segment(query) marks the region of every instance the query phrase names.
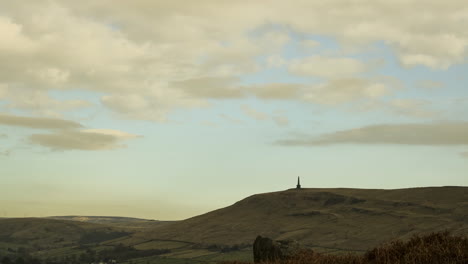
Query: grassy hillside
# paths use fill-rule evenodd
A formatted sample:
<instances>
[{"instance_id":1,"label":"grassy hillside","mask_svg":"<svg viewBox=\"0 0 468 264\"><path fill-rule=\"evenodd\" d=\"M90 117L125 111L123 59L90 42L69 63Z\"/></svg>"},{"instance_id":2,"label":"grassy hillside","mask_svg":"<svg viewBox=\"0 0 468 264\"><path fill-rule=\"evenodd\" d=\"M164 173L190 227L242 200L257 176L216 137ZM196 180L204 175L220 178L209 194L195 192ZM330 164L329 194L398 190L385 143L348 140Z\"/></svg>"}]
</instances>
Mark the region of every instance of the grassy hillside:
<instances>
[{"instance_id":1,"label":"grassy hillside","mask_svg":"<svg viewBox=\"0 0 468 264\"><path fill-rule=\"evenodd\" d=\"M7 256L13 257L26 254L53 263L91 263L107 258L116 258L121 263L166 263L170 264L183 263L214 263L233 260L252 261L251 246L256 236L261 235L278 240L285 239L294 239L318 253L344 254L349 253L363 254L381 243L396 239L408 240L413 235L448 230L454 235L468 235L468 187L434 187L390 190L348 189L311 189L291 190L253 195L230 206L182 221L172 222L163 222L132 218L114 217L65 216L42 219L36 218L0 219L0 257Z\"/></svg>"},{"instance_id":2,"label":"grassy hillside","mask_svg":"<svg viewBox=\"0 0 468 264\"><path fill-rule=\"evenodd\" d=\"M108 226L90 223L69 221L34 218L12 218L8 219L0 219L0 239L1 243L0 250L8 245L10 249L16 249L20 247L31 250L44 250L67 247L80 244L96 243L129 235L129 233Z\"/></svg>"},{"instance_id":3,"label":"grassy hillside","mask_svg":"<svg viewBox=\"0 0 468 264\"><path fill-rule=\"evenodd\" d=\"M407 238L414 234L424 233L447 229L456 234L468 234L468 187L432 187L391 190L347 189L311 189L291 190L253 195L228 207L182 221L155 228L150 232L135 235L143 239L166 239L209 244L229 245L240 244L250 244L258 234L276 239L294 239L321 252L362 252L380 243L397 238Z\"/></svg>"}]
</instances>

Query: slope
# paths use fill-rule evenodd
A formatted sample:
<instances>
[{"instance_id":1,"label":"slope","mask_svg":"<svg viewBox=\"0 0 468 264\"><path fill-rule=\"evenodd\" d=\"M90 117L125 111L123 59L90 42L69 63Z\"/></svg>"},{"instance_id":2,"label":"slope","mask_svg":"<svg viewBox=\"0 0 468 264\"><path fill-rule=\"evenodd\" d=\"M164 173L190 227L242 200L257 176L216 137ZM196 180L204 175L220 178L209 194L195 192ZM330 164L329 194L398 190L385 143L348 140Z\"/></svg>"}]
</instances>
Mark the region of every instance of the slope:
<instances>
[{"instance_id":1,"label":"slope","mask_svg":"<svg viewBox=\"0 0 468 264\"><path fill-rule=\"evenodd\" d=\"M449 230L456 234L468 234L468 187L429 187L391 190L367 189L291 189L285 191L253 195L230 206L182 221L155 228L150 232L135 234L136 238L143 240L174 240L195 243L225 245L243 244L250 245L258 234L276 239L294 239L320 251L363 251L394 238L406 238L416 233L425 233L440 230Z\"/></svg>"}]
</instances>

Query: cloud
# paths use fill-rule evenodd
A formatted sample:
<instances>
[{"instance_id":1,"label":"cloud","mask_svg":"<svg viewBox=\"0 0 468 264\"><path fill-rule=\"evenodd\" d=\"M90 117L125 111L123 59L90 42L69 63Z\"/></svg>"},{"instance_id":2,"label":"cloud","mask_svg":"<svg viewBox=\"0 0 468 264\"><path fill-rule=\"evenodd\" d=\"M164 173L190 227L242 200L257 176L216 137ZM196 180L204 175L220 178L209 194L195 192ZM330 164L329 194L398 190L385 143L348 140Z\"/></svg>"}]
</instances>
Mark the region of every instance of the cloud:
<instances>
[{"instance_id":1,"label":"cloud","mask_svg":"<svg viewBox=\"0 0 468 264\"><path fill-rule=\"evenodd\" d=\"M0 51L5 52L10 52L15 53L26 52L31 51L34 47L33 41L27 38L23 33L23 27L20 25L15 23L8 17L4 17L0 16L0 32L2 32L2 41L0 44Z\"/></svg>"},{"instance_id":2,"label":"cloud","mask_svg":"<svg viewBox=\"0 0 468 264\"><path fill-rule=\"evenodd\" d=\"M126 147L121 142L127 139L139 137L139 136L126 133L121 131L105 129L91 129L89 130L63 130L48 134L34 134L29 137L30 143L49 148L53 150L107 150Z\"/></svg>"},{"instance_id":3,"label":"cloud","mask_svg":"<svg viewBox=\"0 0 468 264\"><path fill-rule=\"evenodd\" d=\"M468 145L468 122L448 122L444 123L422 124L388 124L367 126L359 128L334 132L315 137L311 136L302 136L290 139L278 140L277 144L288 146L315 146L337 144L390 144L413 145L430 145L434 146L445 145Z\"/></svg>"},{"instance_id":4,"label":"cloud","mask_svg":"<svg viewBox=\"0 0 468 264\"><path fill-rule=\"evenodd\" d=\"M416 83L417 87L430 90L436 89L444 87L444 83L436 81L430 80L422 80Z\"/></svg>"},{"instance_id":5,"label":"cloud","mask_svg":"<svg viewBox=\"0 0 468 264\"><path fill-rule=\"evenodd\" d=\"M155 121L167 121L167 114L175 108L202 107L207 105L207 103L195 98L184 96L180 91L167 89L165 90L158 90L151 92L139 94L140 93L116 94L108 95L101 97L101 103L124 118Z\"/></svg>"},{"instance_id":6,"label":"cloud","mask_svg":"<svg viewBox=\"0 0 468 264\"><path fill-rule=\"evenodd\" d=\"M359 60L353 58L349 58L343 57L342 58L334 57L312 56L312 57L297 59L292 60L289 65L289 71L294 74L302 76L312 76L324 78L336 78L351 77L363 72L367 71L368 67L367 65Z\"/></svg>"},{"instance_id":7,"label":"cloud","mask_svg":"<svg viewBox=\"0 0 468 264\"><path fill-rule=\"evenodd\" d=\"M335 39L344 47L352 46L365 53L369 44L382 43L391 47L403 66L410 67L422 65L436 69L446 69L452 65L464 62L467 55L468 29L464 25L468 16L468 8L464 0L454 0L447 4L436 0L425 1L424 7L417 1L361 1L329 0L326 5L319 1L295 0L293 4L272 0L259 2L245 1L205 0L201 2L171 1L172 2L146 0L121 2L117 5L110 0L96 1L49 1L40 4L32 0L25 0L20 3L3 3L0 18L0 31L2 35L0 46L0 79L8 91L0 91L0 100L8 103L9 110L25 110L35 114L58 116L63 112L78 110L91 104L81 100L59 100L50 96L49 91L90 91L104 94L101 100L105 107L126 118L164 121L170 111L179 108L200 107L206 98L227 99L253 95L263 99L272 99L268 94L282 94L278 91L289 87L284 86L270 93L275 87L265 86L265 91L246 90L240 85L218 85L211 81L242 77L248 74L253 74L265 67L281 67L289 63L278 56L291 41L291 36L320 37ZM361 78L361 74L369 69L369 63L350 57L340 58L320 55L293 60L289 67L291 72L303 76L315 76L326 79L324 83L337 85L333 79ZM292 89L277 97L303 101ZM319 44L313 40L305 40L299 45L313 48ZM342 101L335 95L324 101ZM260 63L258 58L268 58L266 63ZM207 83L203 83L203 78L213 78ZM142 106L135 105L135 101L142 101ZM128 103L122 98L132 98Z\"/></svg>"},{"instance_id":8,"label":"cloud","mask_svg":"<svg viewBox=\"0 0 468 264\"><path fill-rule=\"evenodd\" d=\"M252 95L258 98L268 100L287 100L296 99L300 98L301 94L301 90L305 85L294 83L266 83L264 84L257 84L245 86L242 86L242 90L248 95Z\"/></svg>"},{"instance_id":9,"label":"cloud","mask_svg":"<svg viewBox=\"0 0 468 264\"><path fill-rule=\"evenodd\" d=\"M7 109L16 110L25 110L37 115L44 115L52 117L60 117L63 112L90 107L92 104L84 100L59 100L52 98L46 90L41 90L25 87L8 87L10 86L0 84L0 101L4 100L6 103L3 107Z\"/></svg>"},{"instance_id":10,"label":"cloud","mask_svg":"<svg viewBox=\"0 0 468 264\"><path fill-rule=\"evenodd\" d=\"M83 129L83 126L79 123L72 121L56 118L26 117L7 114L0 114L0 125L12 126L36 129L50 130L50 133L40 133L32 134L29 138L30 144L38 145L56 150L70 150L74 149L83 150L99 150L120 148L126 146L121 144L122 141L139 137L141 136L136 135L117 130L109 129ZM4 151L3 154L7 156L12 151ZM0 134L0 139L8 136L4 134Z\"/></svg>"},{"instance_id":11,"label":"cloud","mask_svg":"<svg viewBox=\"0 0 468 264\"><path fill-rule=\"evenodd\" d=\"M178 89L191 96L202 99L233 99L244 98L250 96L254 96L261 99L270 100L280 100L297 99L300 95L300 89L304 86L300 84L288 83L269 83L245 85L240 85L240 78L228 77L205 77L199 78L175 82L171 84L173 87Z\"/></svg>"},{"instance_id":12,"label":"cloud","mask_svg":"<svg viewBox=\"0 0 468 264\"><path fill-rule=\"evenodd\" d=\"M319 42L311 39L308 39L301 41L300 44L302 48L307 49L315 48L319 46L320 46L320 42Z\"/></svg>"},{"instance_id":13,"label":"cloud","mask_svg":"<svg viewBox=\"0 0 468 264\"><path fill-rule=\"evenodd\" d=\"M421 119L433 119L437 118L442 120L446 113L446 112L442 110L434 108L434 102L429 100L417 99L410 99L396 98L388 100L382 99L368 101L357 104L352 105L349 109L352 111L362 112L377 111L381 111L389 114L402 116Z\"/></svg>"},{"instance_id":14,"label":"cloud","mask_svg":"<svg viewBox=\"0 0 468 264\"><path fill-rule=\"evenodd\" d=\"M245 114L250 117L256 120L265 120L269 118L267 114L260 112L247 105L242 105L241 108L244 113Z\"/></svg>"},{"instance_id":15,"label":"cloud","mask_svg":"<svg viewBox=\"0 0 468 264\"><path fill-rule=\"evenodd\" d=\"M461 157L468 158L468 152L461 152L460 155Z\"/></svg>"},{"instance_id":16,"label":"cloud","mask_svg":"<svg viewBox=\"0 0 468 264\"><path fill-rule=\"evenodd\" d=\"M384 77L371 79L359 78L339 78L317 84L279 83L268 83L245 85L238 84L239 80L236 78L215 78L207 77L205 78L187 80L173 83L174 86L185 93L200 99L232 99L245 98L251 96L265 100L298 100L330 105L345 103L356 100L367 99L374 99L382 97L389 94L394 90L399 88L398 82L393 78L388 78ZM134 101L133 96L117 96L126 105L135 105L135 107L143 107L146 105L144 96L136 96L140 99ZM131 112L130 108L125 111ZM103 104L108 104L105 100Z\"/></svg>"},{"instance_id":17,"label":"cloud","mask_svg":"<svg viewBox=\"0 0 468 264\"><path fill-rule=\"evenodd\" d=\"M187 94L197 97L206 98L216 98L220 99L235 98L240 98L244 96L243 91L235 87L235 84L240 81L238 78L230 77L203 77L201 78L190 79L186 80L173 82L172 85L177 88L183 91Z\"/></svg>"},{"instance_id":18,"label":"cloud","mask_svg":"<svg viewBox=\"0 0 468 264\"><path fill-rule=\"evenodd\" d=\"M381 97L390 93L390 89L385 81L375 80L369 80L361 78L345 78L341 79L335 79L328 82L312 85L305 91L304 100L322 104L336 104L343 103L364 98L373 99Z\"/></svg>"},{"instance_id":19,"label":"cloud","mask_svg":"<svg viewBox=\"0 0 468 264\"><path fill-rule=\"evenodd\" d=\"M204 78L187 80L173 83L174 86L191 96L201 99L229 99L244 98L252 96L265 100L299 100L328 105L344 103L356 100L365 99L375 99L389 94L390 92L398 87L394 79L382 78L369 79L359 78L346 78L334 79L327 82L316 84L282 83L269 83L246 85L239 85L237 79L233 78L208 78ZM127 105L132 104L134 96L117 96L123 99L121 101ZM144 97L138 95L139 101L134 103L135 107L141 107L145 106ZM105 105L108 102L104 101Z\"/></svg>"},{"instance_id":20,"label":"cloud","mask_svg":"<svg viewBox=\"0 0 468 264\"><path fill-rule=\"evenodd\" d=\"M431 118L436 116L440 114L440 112L430 109L431 102L426 100L404 99L393 99L388 104L388 110L399 115L414 117L421 118Z\"/></svg>"},{"instance_id":21,"label":"cloud","mask_svg":"<svg viewBox=\"0 0 468 264\"><path fill-rule=\"evenodd\" d=\"M0 134L0 139L8 138L8 135L6 134Z\"/></svg>"},{"instance_id":22,"label":"cloud","mask_svg":"<svg viewBox=\"0 0 468 264\"><path fill-rule=\"evenodd\" d=\"M82 125L73 121L55 118L28 117L19 116L7 114L0 114L0 125L17 126L29 128L44 129L74 129L82 127Z\"/></svg>"},{"instance_id":23,"label":"cloud","mask_svg":"<svg viewBox=\"0 0 468 264\"><path fill-rule=\"evenodd\" d=\"M285 65L287 65L287 61L282 57L276 54L269 56L266 59L266 64L267 68L277 68L281 67Z\"/></svg>"},{"instance_id":24,"label":"cloud","mask_svg":"<svg viewBox=\"0 0 468 264\"><path fill-rule=\"evenodd\" d=\"M256 120L260 121L267 120L271 120L277 125L280 127L285 127L289 125L289 119L281 113L283 111L274 111L277 112L271 115L261 112L247 105L241 105L241 108L245 115L246 115Z\"/></svg>"}]
</instances>

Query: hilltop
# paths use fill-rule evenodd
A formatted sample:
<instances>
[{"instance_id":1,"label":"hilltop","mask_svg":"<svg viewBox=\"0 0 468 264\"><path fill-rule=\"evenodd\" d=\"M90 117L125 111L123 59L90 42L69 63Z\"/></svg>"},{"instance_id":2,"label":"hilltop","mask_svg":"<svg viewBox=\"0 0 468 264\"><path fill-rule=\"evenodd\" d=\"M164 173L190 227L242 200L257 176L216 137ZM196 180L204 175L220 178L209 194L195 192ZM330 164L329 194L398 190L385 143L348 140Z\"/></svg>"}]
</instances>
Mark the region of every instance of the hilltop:
<instances>
[{"instance_id":1,"label":"hilltop","mask_svg":"<svg viewBox=\"0 0 468 264\"><path fill-rule=\"evenodd\" d=\"M346 188L326 189L311 188L298 190L292 189L284 191L252 195L230 206L182 221L155 228L148 232L136 234L134 238L174 240L208 244L228 245L241 244L250 245L257 234L277 239L294 239L319 251L364 251L381 243L396 238L404 239L416 234L442 230L449 230L456 234L468 234L468 188L447 186L388 190L376 189L350 189Z\"/></svg>"}]
</instances>

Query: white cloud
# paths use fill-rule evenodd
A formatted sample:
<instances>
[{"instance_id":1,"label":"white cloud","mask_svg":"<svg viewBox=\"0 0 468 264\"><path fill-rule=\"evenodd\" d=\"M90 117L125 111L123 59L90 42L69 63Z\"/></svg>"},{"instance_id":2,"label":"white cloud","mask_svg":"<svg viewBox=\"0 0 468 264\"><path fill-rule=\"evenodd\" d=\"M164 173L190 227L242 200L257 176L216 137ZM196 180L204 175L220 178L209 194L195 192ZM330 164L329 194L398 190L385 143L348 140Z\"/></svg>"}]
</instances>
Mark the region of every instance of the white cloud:
<instances>
[{"instance_id":1,"label":"white cloud","mask_svg":"<svg viewBox=\"0 0 468 264\"><path fill-rule=\"evenodd\" d=\"M30 128L41 129L73 129L80 128L83 126L80 124L72 121L55 118L26 117L8 114L0 114L0 125L15 126Z\"/></svg>"},{"instance_id":2,"label":"white cloud","mask_svg":"<svg viewBox=\"0 0 468 264\"><path fill-rule=\"evenodd\" d=\"M320 42L319 42L311 39L308 39L301 41L300 44L301 45L303 49L312 49L317 47L320 46Z\"/></svg>"},{"instance_id":3,"label":"white cloud","mask_svg":"<svg viewBox=\"0 0 468 264\"><path fill-rule=\"evenodd\" d=\"M113 94L101 97L101 103L124 118L154 121L167 121L167 114L176 107L202 107L208 105L204 102L192 97L186 97L177 90L161 89L154 92L149 92L146 94L128 93L130 94Z\"/></svg>"},{"instance_id":4,"label":"white cloud","mask_svg":"<svg viewBox=\"0 0 468 264\"><path fill-rule=\"evenodd\" d=\"M129 139L141 137L142 136L132 134L125 132L117 130L109 129L83 129L85 130L80 130L81 132L88 133L93 133L112 136L116 138L125 139Z\"/></svg>"},{"instance_id":5,"label":"white cloud","mask_svg":"<svg viewBox=\"0 0 468 264\"><path fill-rule=\"evenodd\" d=\"M304 76L312 76L324 78L338 78L351 77L363 72L367 70L366 64L357 59L342 57L331 57L313 56L308 58L294 59L289 65L289 71L294 74Z\"/></svg>"},{"instance_id":6,"label":"white cloud","mask_svg":"<svg viewBox=\"0 0 468 264\"><path fill-rule=\"evenodd\" d=\"M282 57L276 54L267 57L266 62L267 68L276 68L281 67L287 64L287 61Z\"/></svg>"},{"instance_id":7,"label":"white cloud","mask_svg":"<svg viewBox=\"0 0 468 264\"><path fill-rule=\"evenodd\" d=\"M320 1L296 0L292 3L270 0L259 2L245 1L205 0L201 2L173 1L121 1L117 4L110 0L96 1L52 1L42 2L25 0L20 3L2 3L0 57L0 80L10 88L32 94L40 100L37 108L27 96L0 92L1 100L9 102L11 108L57 116L63 111L84 107L85 103L68 100L60 102L47 97L49 90L87 90L105 93L102 101L106 107L128 118L155 120L166 120L168 112L181 107L198 107L204 104L202 95L180 90L171 84L183 81L204 78L238 78L245 74L255 73L264 66L281 67L286 63L278 55L290 40L289 29L301 36L321 36L337 39L344 46L365 47L376 41L391 46L404 66L422 65L436 69L445 69L452 65L463 62L467 55L468 29L464 26L468 16L468 7L464 0L437 1L433 0L425 1L423 6L419 1L360 1L330 0L325 4ZM295 74L332 79L357 78L369 68L368 63L352 58L340 58L317 55L309 58L293 60L289 68ZM228 85L215 90L220 95L232 93L229 97L239 96L239 85L234 88ZM374 87L364 94L367 99L373 91L377 97L385 89L373 82ZM300 46L312 48L318 45L314 40L304 40ZM265 66L256 61L259 57L268 58ZM342 101L335 95L325 101ZM302 100L296 93L288 99ZM323 80L335 86L337 81ZM122 97L132 98L128 104ZM134 101L140 101L142 106L135 105ZM243 89L242 96L250 93Z\"/></svg>"},{"instance_id":8,"label":"white cloud","mask_svg":"<svg viewBox=\"0 0 468 264\"><path fill-rule=\"evenodd\" d=\"M32 144L38 145L49 148L53 150L86 150L90 151L99 150L107 150L126 147L121 142L122 140L139 137L138 136L119 131L106 129L106 130L93 129L95 130L64 130L46 134L32 134L29 139Z\"/></svg>"},{"instance_id":9,"label":"white cloud","mask_svg":"<svg viewBox=\"0 0 468 264\"><path fill-rule=\"evenodd\" d=\"M5 52L16 53L14 54L22 53L26 53L31 52L34 48L34 43L23 34L23 28L21 25L14 22L8 17L0 16L0 31L2 34L2 40L0 43L0 54Z\"/></svg>"},{"instance_id":10,"label":"white cloud","mask_svg":"<svg viewBox=\"0 0 468 264\"><path fill-rule=\"evenodd\" d=\"M84 108L86 108L92 105L91 103L84 100L71 99L67 100L59 100L51 97L47 90L26 88L22 87L15 87L1 86L0 84L0 99L7 103L2 107L12 110L26 110L33 114L54 117L60 117L63 112Z\"/></svg>"},{"instance_id":11,"label":"white cloud","mask_svg":"<svg viewBox=\"0 0 468 264\"><path fill-rule=\"evenodd\" d=\"M195 97L206 98L239 98L244 96L243 92L239 88L235 86L239 79L232 77L202 77L200 78L190 79L186 80L173 82L172 86L183 91L187 94L191 95Z\"/></svg>"},{"instance_id":12,"label":"white cloud","mask_svg":"<svg viewBox=\"0 0 468 264\"><path fill-rule=\"evenodd\" d=\"M401 39L399 45L400 60L403 65L409 67L419 65L424 65L436 69L447 69L451 64L463 62L466 54L466 48L468 45L468 39L465 37L442 33L437 35L437 39L430 35L413 34Z\"/></svg>"},{"instance_id":13,"label":"white cloud","mask_svg":"<svg viewBox=\"0 0 468 264\"><path fill-rule=\"evenodd\" d=\"M361 99L363 98L372 99L378 98L383 96L389 94L391 89L388 84L381 80L370 80L358 78L344 78L342 79L335 79L328 82L310 86L304 94L304 99L315 103L324 104L336 104L348 102Z\"/></svg>"},{"instance_id":14,"label":"white cloud","mask_svg":"<svg viewBox=\"0 0 468 264\"><path fill-rule=\"evenodd\" d=\"M240 88L248 95L252 95L257 97L257 98L269 100L284 100L297 99L301 97L301 90L305 86L301 84L291 83L265 83L263 84L257 84L253 85L243 86Z\"/></svg>"},{"instance_id":15,"label":"white cloud","mask_svg":"<svg viewBox=\"0 0 468 264\"><path fill-rule=\"evenodd\" d=\"M39 133L33 134L28 138L31 144L43 146L55 150L70 150L74 149L81 150L98 150L113 149L125 147L121 142L127 140L142 137L140 136L117 130L109 129L84 129L82 124L72 121L56 118L30 117L19 116L8 114L0 114L0 126L11 126L22 127L32 129L38 129L49 130L49 133ZM6 156L10 155L11 150L3 151ZM0 139L8 136L5 134L0 134Z\"/></svg>"}]
</instances>

